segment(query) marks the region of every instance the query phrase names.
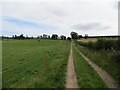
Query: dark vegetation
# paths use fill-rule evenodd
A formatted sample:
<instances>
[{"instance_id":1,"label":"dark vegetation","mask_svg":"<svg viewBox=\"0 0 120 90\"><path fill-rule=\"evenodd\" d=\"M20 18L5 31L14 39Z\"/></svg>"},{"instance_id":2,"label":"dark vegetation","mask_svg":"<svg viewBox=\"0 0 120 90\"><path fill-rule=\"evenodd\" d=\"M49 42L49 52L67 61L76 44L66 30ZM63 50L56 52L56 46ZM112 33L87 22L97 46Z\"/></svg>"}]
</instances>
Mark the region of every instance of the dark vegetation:
<instances>
[{"instance_id":1,"label":"dark vegetation","mask_svg":"<svg viewBox=\"0 0 120 90\"><path fill-rule=\"evenodd\" d=\"M98 50L120 50L120 46L119 48L120 44L120 39L115 39L117 40L112 39L108 39L102 38L100 39L98 39L97 42L91 42L93 41L87 42L77 42L79 45L90 48Z\"/></svg>"},{"instance_id":2,"label":"dark vegetation","mask_svg":"<svg viewBox=\"0 0 120 90\"><path fill-rule=\"evenodd\" d=\"M34 36L31 37L27 35L25 37L24 34L19 34L21 35L13 35L12 37L4 36L0 36L0 39L4 40L5 38L6 40L13 39L21 40L30 39L38 39L38 41L41 39L46 39L59 40L57 39L62 40L66 40L66 39L70 40L72 38L68 37L64 36L66 35L61 35L60 37L56 34L52 34L51 38L50 35L45 34L44 33L42 37L42 35L38 35L37 37L32 37Z\"/></svg>"},{"instance_id":3,"label":"dark vegetation","mask_svg":"<svg viewBox=\"0 0 120 90\"><path fill-rule=\"evenodd\" d=\"M112 39L108 39L102 38L100 39L98 39L97 42L81 42L75 41L80 45L91 49L98 50L105 50L103 51L108 50L106 51L110 50L108 51L113 51L113 54L111 58L113 60L116 62L120 63L119 56L120 58L120 39L115 39L117 40Z\"/></svg>"},{"instance_id":4,"label":"dark vegetation","mask_svg":"<svg viewBox=\"0 0 120 90\"><path fill-rule=\"evenodd\" d=\"M56 40L57 38L58 40L58 35L57 34L53 34L51 38Z\"/></svg>"},{"instance_id":5,"label":"dark vegetation","mask_svg":"<svg viewBox=\"0 0 120 90\"><path fill-rule=\"evenodd\" d=\"M74 39L78 39L78 33L75 32L71 32L71 38Z\"/></svg>"},{"instance_id":6,"label":"dark vegetation","mask_svg":"<svg viewBox=\"0 0 120 90\"><path fill-rule=\"evenodd\" d=\"M85 39L89 38L93 39L91 38L98 38L96 39L101 38L120 38L120 35L115 35L103 36L88 36L88 34L85 34L85 36L79 35L79 34L75 32L71 32L70 34L72 39L77 40L78 39L85 38Z\"/></svg>"},{"instance_id":7,"label":"dark vegetation","mask_svg":"<svg viewBox=\"0 0 120 90\"><path fill-rule=\"evenodd\" d=\"M70 36L69 38L68 36L67 40L71 40Z\"/></svg>"},{"instance_id":8,"label":"dark vegetation","mask_svg":"<svg viewBox=\"0 0 120 90\"><path fill-rule=\"evenodd\" d=\"M66 36L62 35L60 36L61 38L61 40L66 40Z\"/></svg>"}]
</instances>

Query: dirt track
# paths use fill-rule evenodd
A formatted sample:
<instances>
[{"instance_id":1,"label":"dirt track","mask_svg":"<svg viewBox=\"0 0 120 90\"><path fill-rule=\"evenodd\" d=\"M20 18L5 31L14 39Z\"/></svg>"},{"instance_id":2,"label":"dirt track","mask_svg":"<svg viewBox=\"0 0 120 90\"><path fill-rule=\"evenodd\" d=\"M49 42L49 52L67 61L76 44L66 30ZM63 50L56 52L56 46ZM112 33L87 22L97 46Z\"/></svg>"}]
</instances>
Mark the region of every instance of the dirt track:
<instances>
[{"instance_id":1,"label":"dirt track","mask_svg":"<svg viewBox=\"0 0 120 90\"><path fill-rule=\"evenodd\" d=\"M76 72L75 74L74 65L73 57L72 46L72 42L71 44L71 48L68 62L67 70L66 83L65 87L68 88L79 88L77 81Z\"/></svg>"}]
</instances>

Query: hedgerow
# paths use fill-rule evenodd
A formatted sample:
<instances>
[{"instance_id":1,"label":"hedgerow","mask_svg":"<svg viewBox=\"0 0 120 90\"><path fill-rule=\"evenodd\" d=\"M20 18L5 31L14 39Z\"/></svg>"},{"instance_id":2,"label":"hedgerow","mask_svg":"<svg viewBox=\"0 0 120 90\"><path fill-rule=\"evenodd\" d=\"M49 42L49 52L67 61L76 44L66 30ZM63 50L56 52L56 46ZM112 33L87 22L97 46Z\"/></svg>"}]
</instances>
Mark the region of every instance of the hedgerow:
<instances>
[{"instance_id":1,"label":"hedgerow","mask_svg":"<svg viewBox=\"0 0 120 90\"><path fill-rule=\"evenodd\" d=\"M82 46L86 47L90 49L99 50L108 50L113 51L113 53L111 57L111 60L117 63L120 63L120 59L119 61L120 55L120 39L108 39L103 38L99 39L95 42L90 42L92 41L87 42L75 41L77 43Z\"/></svg>"},{"instance_id":2,"label":"hedgerow","mask_svg":"<svg viewBox=\"0 0 120 90\"><path fill-rule=\"evenodd\" d=\"M101 38L100 40L99 38L96 42L88 41L90 42L86 42L76 41L79 45L90 48L98 50L120 50L120 39L115 40L111 39L107 39Z\"/></svg>"}]
</instances>

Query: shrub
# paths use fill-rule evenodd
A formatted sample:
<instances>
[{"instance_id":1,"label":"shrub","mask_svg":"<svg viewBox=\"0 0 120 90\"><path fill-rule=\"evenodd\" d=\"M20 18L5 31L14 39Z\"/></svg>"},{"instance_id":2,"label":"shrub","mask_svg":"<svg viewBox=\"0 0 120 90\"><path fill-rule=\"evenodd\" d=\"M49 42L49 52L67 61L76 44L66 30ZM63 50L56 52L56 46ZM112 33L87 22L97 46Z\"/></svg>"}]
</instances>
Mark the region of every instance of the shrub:
<instances>
[{"instance_id":1,"label":"shrub","mask_svg":"<svg viewBox=\"0 0 120 90\"><path fill-rule=\"evenodd\" d=\"M90 42L92 41L88 42L80 42L76 41L79 45L90 48L98 50L111 50L115 49L116 50L120 50L120 39L116 40L112 39L106 39L102 38L100 39L99 39L95 42Z\"/></svg>"},{"instance_id":2,"label":"shrub","mask_svg":"<svg viewBox=\"0 0 120 90\"><path fill-rule=\"evenodd\" d=\"M120 50L120 37L116 42L116 49L119 50Z\"/></svg>"},{"instance_id":3,"label":"shrub","mask_svg":"<svg viewBox=\"0 0 120 90\"><path fill-rule=\"evenodd\" d=\"M106 43L105 44L105 40L101 39L98 39L96 43L95 48L99 50L101 49L105 49L105 47L104 47Z\"/></svg>"},{"instance_id":4,"label":"shrub","mask_svg":"<svg viewBox=\"0 0 120 90\"><path fill-rule=\"evenodd\" d=\"M115 51L111 57L111 61L112 60L117 63L120 63L120 51L116 51L116 53Z\"/></svg>"}]
</instances>

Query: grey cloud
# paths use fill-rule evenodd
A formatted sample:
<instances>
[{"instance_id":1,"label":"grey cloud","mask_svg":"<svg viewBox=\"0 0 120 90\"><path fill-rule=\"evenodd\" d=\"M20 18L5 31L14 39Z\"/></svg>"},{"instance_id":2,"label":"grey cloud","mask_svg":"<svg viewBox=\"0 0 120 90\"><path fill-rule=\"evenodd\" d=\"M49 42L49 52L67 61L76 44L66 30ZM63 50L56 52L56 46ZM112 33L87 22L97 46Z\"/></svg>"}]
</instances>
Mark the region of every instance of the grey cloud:
<instances>
[{"instance_id":1,"label":"grey cloud","mask_svg":"<svg viewBox=\"0 0 120 90\"><path fill-rule=\"evenodd\" d=\"M47 10L52 14L56 16L65 16L66 14L66 13L63 9L56 7L48 7L48 9Z\"/></svg>"},{"instance_id":2,"label":"grey cloud","mask_svg":"<svg viewBox=\"0 0 120 90\"><path fill-rule=\"evenodd\" d=\"M117 8L119 11L120 9L120 1L118 1Z\"/></svg>"},{"instance_id":3,"label":"grey cloud","mask_svg":"<svg viewBox=\"0 0 120 90\"><path fill-rule=\"evenodd\" d=\"M115 0L113 4L113 6L116 10L120 9L120 0Z\"/></svg>"},{"instance_id":4,"label":"grey cloud","mask_svg":"<svg viewBox=\"0 0 120 90\"><path fill-rule=\"evenodd\" d=\"M105 30L111 28L108 26L104 26L100 23L89 23L85 24L79 24L72 26L72 29L81 30Z\"/></svg>"}]
</instances>

